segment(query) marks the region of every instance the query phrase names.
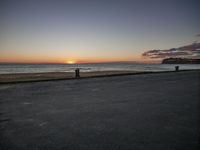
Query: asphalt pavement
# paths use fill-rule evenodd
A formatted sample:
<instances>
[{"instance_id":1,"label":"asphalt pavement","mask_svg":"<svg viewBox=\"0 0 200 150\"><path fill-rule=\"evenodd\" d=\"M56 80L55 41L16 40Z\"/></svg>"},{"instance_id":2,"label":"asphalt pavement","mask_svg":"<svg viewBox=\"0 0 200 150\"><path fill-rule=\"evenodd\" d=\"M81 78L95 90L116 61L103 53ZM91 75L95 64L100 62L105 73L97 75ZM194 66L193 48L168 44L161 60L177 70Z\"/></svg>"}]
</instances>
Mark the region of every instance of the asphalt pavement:
<instances>
[{"instance_id":1,"label":"asphalt pavement","mask_svg":"<svg viewBox=\"0 0 200 150\"><path fill-rule=\"evenodd\" d=\"M196 150L199 148L200 126L199 118L200 102L200 71L189 71L187 72L179 72L156 74L133 75L116 77L110 77L70 80L41 82L0 85L0 149L3 150L96 150Z\"/></svg>"}]
</instances>

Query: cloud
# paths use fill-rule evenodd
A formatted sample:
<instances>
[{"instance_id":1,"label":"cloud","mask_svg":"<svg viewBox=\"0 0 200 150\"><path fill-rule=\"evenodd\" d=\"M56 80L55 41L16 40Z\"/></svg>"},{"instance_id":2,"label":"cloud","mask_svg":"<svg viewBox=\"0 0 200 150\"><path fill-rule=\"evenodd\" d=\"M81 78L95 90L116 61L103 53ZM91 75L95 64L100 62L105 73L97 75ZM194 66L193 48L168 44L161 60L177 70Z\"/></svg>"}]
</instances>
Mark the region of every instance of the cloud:
<instances>
[{"instance_id":1,"label":"cloud","mask_svg":"<svg viewBox=\"0 0 200 150\"><path fill-rule=\"evenodd\" d=\"M200 37L200 33L198 34L195 35L199 37Z\"/></svg>"},{"instance_id":2,"label":"cloud","mask_svg":"<svg viewBox=\"0 0 200 150\"><path fill-rule=\"evenodd\" d=\"M174 57L178 58L176 57L192 58L200 58L200 42L198 42L196 41L195 43L188 45L177 48L173 48L165 50L150 50L143 53L142 56L145 57L153 59L159 59L163 58L163 59L165 58Z\"/></svg>"}]
</instances>

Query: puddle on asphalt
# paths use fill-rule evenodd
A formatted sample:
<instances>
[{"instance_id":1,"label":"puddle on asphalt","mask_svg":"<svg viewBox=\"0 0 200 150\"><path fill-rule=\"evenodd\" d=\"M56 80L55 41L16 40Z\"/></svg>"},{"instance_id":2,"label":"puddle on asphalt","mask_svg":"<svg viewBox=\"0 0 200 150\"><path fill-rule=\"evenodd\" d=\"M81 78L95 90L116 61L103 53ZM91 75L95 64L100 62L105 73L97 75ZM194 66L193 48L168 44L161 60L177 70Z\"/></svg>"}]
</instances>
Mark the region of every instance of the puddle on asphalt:
<instances>
[{"instance_id":1,"label":"puddle on asphalt","mask_svg":"<svg viewBox=\"0 0 200 150\"><path fill-rule=\"evenodd\" d=\"M25 105L29 105L33 103L28 102L24 102L21 104Z\"/></svg>"},{"instance_id":2,"label":"puddle on asphalt","mask_svg":"<svg viewBox=\"0 0 200 150\"><path fill-rule=\"evenodd\" d=\"M43 122L39 124L40 127L46 125L47 123L48 122Z\"/></svg>"}]
</instances>

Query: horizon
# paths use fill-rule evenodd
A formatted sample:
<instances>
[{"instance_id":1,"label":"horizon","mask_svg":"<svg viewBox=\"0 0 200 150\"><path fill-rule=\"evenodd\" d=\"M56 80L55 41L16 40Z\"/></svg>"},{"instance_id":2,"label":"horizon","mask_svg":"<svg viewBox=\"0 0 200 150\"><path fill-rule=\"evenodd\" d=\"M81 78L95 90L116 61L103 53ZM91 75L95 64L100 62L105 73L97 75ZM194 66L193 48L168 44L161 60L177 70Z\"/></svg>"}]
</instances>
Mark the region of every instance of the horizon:
<instances>
[{"instance_id":1,"label":"horizon","mask_svg":"<svg viewBox=\"0 0 200 150\"><path fill-rule=\"evenodd\" d=\"M1 65L7 64L16 65L14 64L19 65L17 64L22 65L20 64L25 65L30 65L28 64L33 65L71 65L86 64L161 64L162 61L156 61L150 62L140 61L142 62L136 61L103 61L101 62L72 62L74 63L69 62L63 63L47 62L31 62L33 63L29 62L28 63L26 62L0 62L0 66Z\"/></svg>"},{"instance_id":2,"label":"horizon","mask_svg":"<svg viewBox=\"0 0 200 150\"><path fill-rule=\"evenodd\" d=\"M83 1L81 0L72 1L58 0L57 1L51 0L18 0L20 1L11 0L9 1L3 1L0 7L0 16L1 22L0 33L0 64L6 63L25 64L78 64L101 63L131 62L138 63L161 63L162 59L170 56L194 58L200 58L199 47L192 47L192 43L198 42L200 35L199 27L200 23L199 19L200 15L200 11L198 8L199 0L187 0L183 1L179 0L168 1L158 0L152 0L150 4L147 0L136 0L132 1L128 0L112 0L108 1L88 0ZM190 48L182 50L184 46Z\"/></svg>"}]
</instances>

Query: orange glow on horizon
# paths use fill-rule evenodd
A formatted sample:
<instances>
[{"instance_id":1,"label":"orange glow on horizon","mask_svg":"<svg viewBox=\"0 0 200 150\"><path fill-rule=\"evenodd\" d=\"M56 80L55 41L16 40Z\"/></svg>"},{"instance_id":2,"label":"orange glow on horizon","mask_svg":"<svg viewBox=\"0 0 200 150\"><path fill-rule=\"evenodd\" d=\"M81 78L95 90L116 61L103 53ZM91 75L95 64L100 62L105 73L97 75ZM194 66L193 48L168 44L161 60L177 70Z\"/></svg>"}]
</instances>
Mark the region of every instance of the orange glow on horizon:
<instances>
[{"instance_id":1,"label":"orange glow on horizon","mask_svg":"<svg viewBox=\"0 0 200 150\"><path fill-rule=\"evenodd\" d=\"M76 61L74 60L68 60L63 63L70 64L76 64Z\"/></svg>"},{"instance_id":2,"label":"orange glow on horizon","mask_svg":"<svg viewBox=\"0 0 200 150\"><path fill-rule=\"evenodd\" d=\"M125 62L142 63L158 63L161 61L157 61L140 57L136 55L132 57L113 57L109 58L101 57L93 57L95 58L87 57L81 57L83 58L75 57L71 57L66 59L66 56L64 59L62 56L53 58L54 57L39 57L27 56L23 57L17 56L8 56L6 57L0 56L0 63L12 63L37 64L81 64L98 63L104 63L121 62Z\"/></svg>"}]
</instances>

